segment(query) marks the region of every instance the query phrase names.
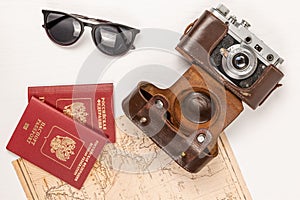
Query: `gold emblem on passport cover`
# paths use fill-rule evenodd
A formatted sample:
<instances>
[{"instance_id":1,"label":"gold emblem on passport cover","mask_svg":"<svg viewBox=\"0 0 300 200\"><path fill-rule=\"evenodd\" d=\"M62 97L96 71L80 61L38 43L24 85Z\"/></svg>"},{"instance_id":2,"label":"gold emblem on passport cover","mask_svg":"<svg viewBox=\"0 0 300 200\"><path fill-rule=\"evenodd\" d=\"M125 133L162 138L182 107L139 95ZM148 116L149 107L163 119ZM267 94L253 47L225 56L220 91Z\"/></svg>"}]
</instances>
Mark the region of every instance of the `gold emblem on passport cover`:
<instances>
[{"instance_id":1,"label":"gold emblem on passport cover","mask_svg":"<svg viewBox=\"0 0 300 200\"><path fill-rule=\"evenodd\" d=\"M74 103L73 103L64 107L63 113L79 122L83 124L86 124L87 122L87 118L88 114L85 107L84 103L80 102L76 102Z\"/></svg>"},{"instance_id":2,"label":"gold emblem on passport cover","mask_svg":"<svg viewBox=\"0 0 300 200\"><path fill-rule=\"evenodd\" d=\"M72 167L82 148L84 146L84 142L80 139L74 136L63 129L59 127L55 126L53 126L48 136L44 138L44 142L41 148L41 153L50 159L63 166L68 169L72 168Z\"/></svg>"},{"instance_id":3,"label":"gold emblem on passport cover","mask_svg":"<svg viewBox=\"0 0 300 200\"><path fill-rule=\"evenodd\" d=\"M66 161L70 159L70 156L75 155L74 150L76 147L76 142L72 139L68 137L57 136L53 138L50 144L51 149L51 153L54 153L59 160Z\"/></svg>"}]
</instances>

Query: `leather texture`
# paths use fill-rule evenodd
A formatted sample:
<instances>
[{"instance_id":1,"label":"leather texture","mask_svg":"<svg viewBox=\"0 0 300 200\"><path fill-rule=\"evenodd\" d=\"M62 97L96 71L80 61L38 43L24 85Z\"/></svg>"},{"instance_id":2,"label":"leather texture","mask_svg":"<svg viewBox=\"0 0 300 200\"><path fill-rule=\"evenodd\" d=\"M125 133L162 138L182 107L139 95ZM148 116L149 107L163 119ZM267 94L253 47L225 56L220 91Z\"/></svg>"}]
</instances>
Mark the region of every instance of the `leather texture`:
<instances>
[{"instance_id":1,"label":"leather texture","mask_svg":"<svg viewBox=\"0 0 300 200\"><path fill-rule=\"evenodd\" d=\"M228 31L228 26L216 17L209 11L205 11L203 15L193 23L189 25L176 48L178 51L192 63L197 63L200 67L204 69L212 75L218 81L223 84L239 98L247 104L253 109L255 109L265 101L266 99L278 86L279 81L284 77L283 73L277 68L271 65L266 68L263 73L257 81L250 87L245 89L239 87L228 81L221 75L216 70L210 63L210 56L212 52L220 42L226 35Z\"/></svg>"},{"instance_id":2,"label":"leather texture","mask_svg":"<svg viewBox=\"0 0 300 200\"><path fill-rule=\"evenodd\" d=\"M243 108L242 102L234 95L211 76L204 70L198 66L192 65L174 85L166 89L160 89L150 83L145 82L141 82L137 87L128 97L124 99L122 106L125 113L133 122L136 125L160 147L174 160L182 167L190 172L197 172L218 154L217 141L218 137L227 126L242 112ZM211 113L211 117L208 121L201 123L196 123L189 120L182 112L185 100L189 95L196 93L208 95L213 105L213 110ZM196 98L192 100L199 100L200 106L205 106L206 103ZM205 138L203 141L199 140L199 135ZM201 114L196 108L195 115Z\"/></svg>"}]
</instances>

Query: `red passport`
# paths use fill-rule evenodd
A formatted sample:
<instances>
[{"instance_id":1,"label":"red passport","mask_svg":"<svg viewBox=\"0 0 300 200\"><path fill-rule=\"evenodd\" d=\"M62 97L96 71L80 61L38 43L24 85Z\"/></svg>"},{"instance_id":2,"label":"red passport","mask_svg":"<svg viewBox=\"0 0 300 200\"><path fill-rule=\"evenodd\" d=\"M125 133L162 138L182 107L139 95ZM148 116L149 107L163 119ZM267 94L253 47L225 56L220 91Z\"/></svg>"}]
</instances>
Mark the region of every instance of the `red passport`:
<instances>
[{"instance_id":1,"label":"red passport","mask_svg":"<svg viewBox=\"0 0 300 200\"><path fill-rule=\"evenodd\" d=\"M33 96L48 104L52 106L81 123L93 129L102 133L104 132L111 142L115 143L115 124L113 110L113 84L107 83L109 84L99 84L79 85L57 86L53 86L31 87L28 88L28 99L30 100L32 96Z\"/></svg>"},{"instance_id":2,"label":"red passport","mask_svg":"<svg viewBox=\"0 0 300 200\"><path fill-rule=\"evenodd\" d=\"M78 189L81 188L95 162L104 146L109 141L106 137L99 134L68 117L57 110L33 97L30 101L6 148L10 151L20 156L71 185Z\"/></svg>"}]
</instances>

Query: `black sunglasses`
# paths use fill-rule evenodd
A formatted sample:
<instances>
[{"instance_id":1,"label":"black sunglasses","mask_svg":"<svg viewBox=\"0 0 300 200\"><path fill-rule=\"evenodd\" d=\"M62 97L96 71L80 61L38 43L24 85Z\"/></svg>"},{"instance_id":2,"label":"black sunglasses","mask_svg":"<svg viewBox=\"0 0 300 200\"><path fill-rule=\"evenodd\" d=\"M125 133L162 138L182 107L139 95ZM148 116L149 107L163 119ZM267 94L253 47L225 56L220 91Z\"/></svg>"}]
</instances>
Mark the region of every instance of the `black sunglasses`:
<instances>
[{"instance_id":1,"label":"black sunglasses","mask_svg":"<svg viewBox=\"0 0 300 200\"><path fill-rule=\"evenodd\" d=\"M45 28L47 34L50 39L57 44L64 46L68 46L74 44L80 38L84 31L84 27L87 26L92 28L92 34L93 40L98 49L102 52L108 55L115 56L123 54L134 48L133 43L136 36L140 31L140 30L125 25L114 23L109 21L98 19L91 18L76 14L67 14L62 12L46 10L42 10L44 17L44 23L43 28ZM93 23L89 23L85 21L95 22ZM79 18L85 20L83 21L79 20Z\"/></svg>"}]
</instances>

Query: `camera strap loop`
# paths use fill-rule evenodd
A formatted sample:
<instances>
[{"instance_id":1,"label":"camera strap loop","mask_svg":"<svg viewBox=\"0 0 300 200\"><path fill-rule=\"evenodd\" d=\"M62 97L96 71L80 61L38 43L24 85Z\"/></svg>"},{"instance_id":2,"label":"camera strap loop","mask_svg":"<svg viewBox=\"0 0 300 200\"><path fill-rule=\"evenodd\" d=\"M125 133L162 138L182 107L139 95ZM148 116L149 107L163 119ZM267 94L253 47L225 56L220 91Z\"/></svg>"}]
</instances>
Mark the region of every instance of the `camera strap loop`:
<instances>
[{"instance_id":1,"label":"camera strap loop","mask_svg":"<svg viewBox=\"0 0 300 200\"><path fill-rule=\"evenodd\" d=\"M186 28L184 32L184 35L186 35L191 29L194 25L198 19L195 20L195 21L189 24Z\"/></svg>"}]
</instances>

